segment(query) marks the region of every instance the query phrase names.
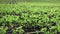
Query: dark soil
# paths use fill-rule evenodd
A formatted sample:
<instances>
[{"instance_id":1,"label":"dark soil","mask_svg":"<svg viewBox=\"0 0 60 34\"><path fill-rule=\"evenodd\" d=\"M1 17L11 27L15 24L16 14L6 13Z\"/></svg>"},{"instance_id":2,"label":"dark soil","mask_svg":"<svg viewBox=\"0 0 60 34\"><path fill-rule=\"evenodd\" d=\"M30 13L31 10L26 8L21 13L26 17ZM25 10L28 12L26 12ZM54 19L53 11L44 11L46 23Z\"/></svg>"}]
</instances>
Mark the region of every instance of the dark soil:
<instances>
[{"instance_id":1,"label":"dark soil","mask_svg":"<svg viewBox=\"0 0 60 34\"><path fill-rule=\"evenodd\" d=\"M7 31L6 29L6 34L12 34L12 29L8 29Z\"/></svg>"},{"instance_id":2,"label":"dark soil","mask_svg":"<svg viewBox=\"0 0 60 34\"><path fill-rule=\"evenodd\" d=\"M23 27L24 31L27 32L33 32L37 30L39 30L43 27L39 26L36 26L38 27Z\"/></svg>"}]
</instances>

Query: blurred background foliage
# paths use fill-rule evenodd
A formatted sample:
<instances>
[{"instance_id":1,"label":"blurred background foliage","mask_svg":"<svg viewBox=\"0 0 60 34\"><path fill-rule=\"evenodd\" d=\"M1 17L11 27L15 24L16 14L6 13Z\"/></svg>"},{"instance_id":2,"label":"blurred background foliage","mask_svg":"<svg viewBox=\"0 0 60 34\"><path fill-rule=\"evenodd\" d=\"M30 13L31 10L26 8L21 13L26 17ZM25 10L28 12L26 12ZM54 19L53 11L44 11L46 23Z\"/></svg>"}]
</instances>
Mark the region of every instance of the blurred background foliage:
<instances>
[{"instance_id":1,"label":"blurred background foliage","mask_svg":"<svg viewBox=\"0 0 60 34\"><path fill-rule=\"evenodd\" d=\"M60 3L60 0L0 0L0 3L10 3L8 4L14 3L12 4L19 2L37 2L48 3Z\"/></svg>"}]
</instances>

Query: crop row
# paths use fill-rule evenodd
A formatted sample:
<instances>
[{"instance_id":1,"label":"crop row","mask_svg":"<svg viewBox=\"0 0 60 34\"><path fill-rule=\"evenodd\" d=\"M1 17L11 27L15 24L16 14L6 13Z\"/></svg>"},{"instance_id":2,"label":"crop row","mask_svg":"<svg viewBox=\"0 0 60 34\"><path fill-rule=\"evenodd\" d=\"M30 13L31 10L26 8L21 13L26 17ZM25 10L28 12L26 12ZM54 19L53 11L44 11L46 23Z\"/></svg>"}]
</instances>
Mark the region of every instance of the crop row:
<instances>
[{"instance_id":1,"label":"crop row","mask_svg":"<svg viewBox=\"0 0 60 34\"><path fill-rule=\"evenodd\" d=\"M30 32L34 31L32 32L40 31L44 33L42 34L57 34L58 33L59 34L60 32L60 9L59 11L60 8L58 7L48 7L50 6L46 7L48 6L41 7L43 6L38 7L40 6L27 6L23 5L23 6L18 5L20 6L16 5L0 5L0 34L6 34L4 33L8 34L6 33L13 34L11 33L16 34L22 34L26 32ZM35 33L37 34L39 32Z\"/></svg>"}]
</instances>

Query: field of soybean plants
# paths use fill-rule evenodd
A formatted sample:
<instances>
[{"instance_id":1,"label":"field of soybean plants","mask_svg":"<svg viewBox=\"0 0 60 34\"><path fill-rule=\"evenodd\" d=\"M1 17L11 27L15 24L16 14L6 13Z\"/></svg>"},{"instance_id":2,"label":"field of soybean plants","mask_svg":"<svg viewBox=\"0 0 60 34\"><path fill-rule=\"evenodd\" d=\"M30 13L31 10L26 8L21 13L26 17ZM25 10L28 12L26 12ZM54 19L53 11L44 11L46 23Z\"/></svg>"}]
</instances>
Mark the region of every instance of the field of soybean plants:
<instances>
[{"instance_id":1,"label":"field of soybean plants","mask_svg":"<svg viewBox=\"0 0 60 34\"><path fill-rule=\"evenodd\" d=\"M26 3L22 2L20 2L16 4L0 4L0 34L60 34L60 3L33 3L27 2L29 3L25 2Z\"/></svg>"}]
</instances>

